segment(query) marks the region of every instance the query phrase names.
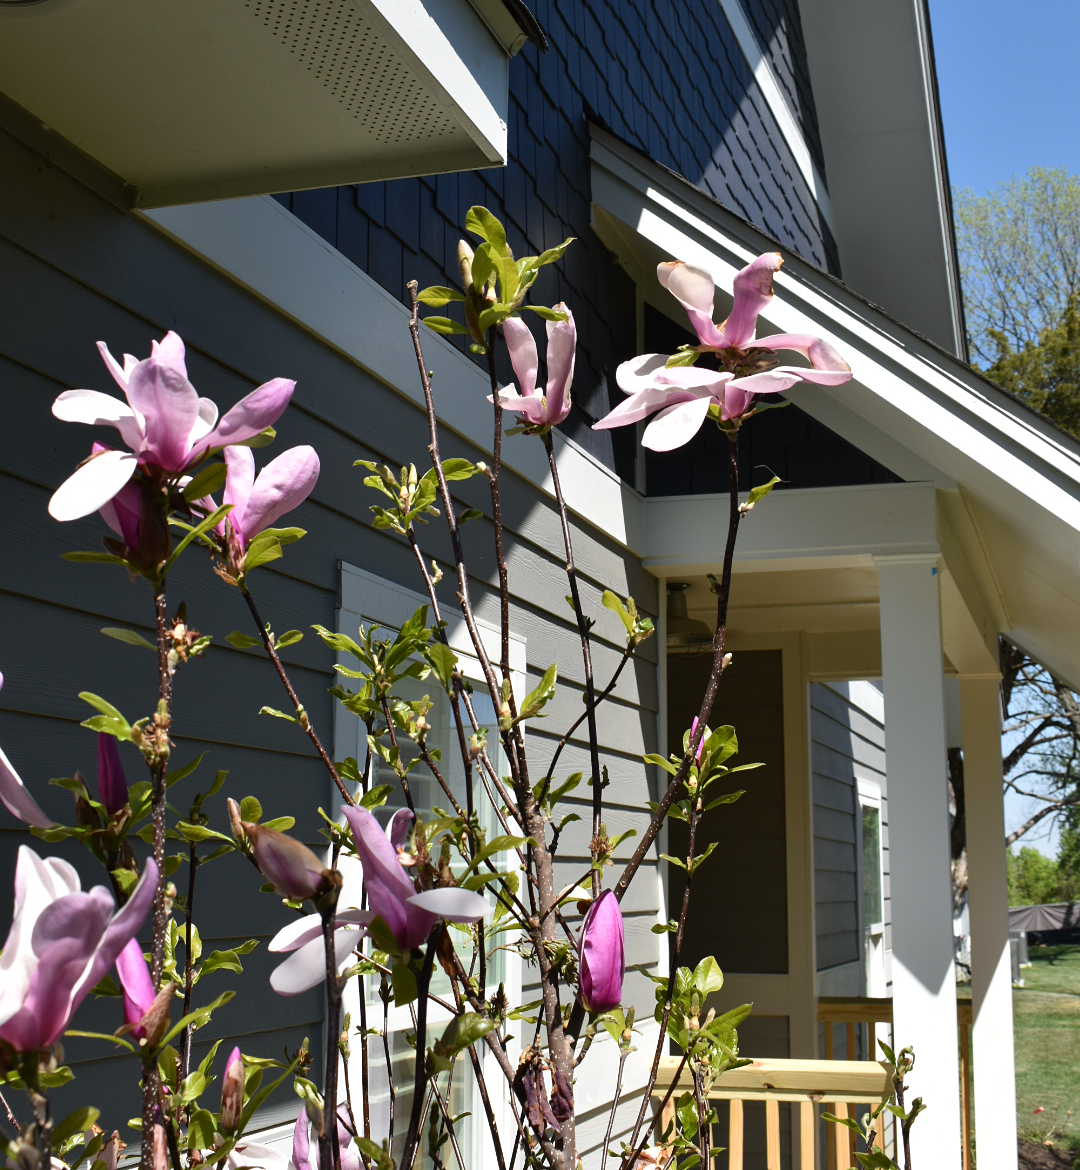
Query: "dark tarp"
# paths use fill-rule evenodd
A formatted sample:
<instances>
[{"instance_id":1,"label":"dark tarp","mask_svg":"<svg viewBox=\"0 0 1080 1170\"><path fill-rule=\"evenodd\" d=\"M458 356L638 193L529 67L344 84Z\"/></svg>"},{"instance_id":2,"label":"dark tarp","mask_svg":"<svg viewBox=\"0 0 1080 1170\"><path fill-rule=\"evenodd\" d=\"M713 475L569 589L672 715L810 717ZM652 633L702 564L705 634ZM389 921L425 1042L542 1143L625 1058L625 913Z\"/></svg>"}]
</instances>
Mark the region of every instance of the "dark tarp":
<instances>
[{"instance_id":1,"label":"dark tarp","mask_svg":"<svg viewBox=\"0 0 1080 1170\"><path fill-rule=\"evenodd\" d=\"M1080 927L1080 903L1071 902L1009 908L1009 931L1026 931L1030 932L1053 931Z\"/></svg>"}]
</instances>

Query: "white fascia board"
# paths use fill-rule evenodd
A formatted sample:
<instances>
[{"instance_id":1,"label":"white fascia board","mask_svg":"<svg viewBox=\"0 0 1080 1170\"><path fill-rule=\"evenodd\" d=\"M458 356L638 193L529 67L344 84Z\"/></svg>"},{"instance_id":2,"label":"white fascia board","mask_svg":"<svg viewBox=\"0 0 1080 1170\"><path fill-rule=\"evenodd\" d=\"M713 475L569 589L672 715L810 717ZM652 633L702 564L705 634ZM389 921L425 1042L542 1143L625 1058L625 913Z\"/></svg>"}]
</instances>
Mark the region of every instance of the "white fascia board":
<instances>
[{"instance_id":1,"label":"white fascia board","mask_svg":"<svg viewBox=\"0 0 1080 1170\"><path fill-rule=\"evenodd\" d=\"M405 306L273 198L257 197L145 211L146 219L342 353L379 380L423 409L423 395L408 327L410 313ZM643 548L642 497L569 438L553 432L564 495L572 512L636 554ZM434 382L440 422L483 450L491 450L491 417L485 401L490 389L486 373L441 336L422 330L426 364L436 373ZM503 464L554 499L554 492L543 444L534 438L520 435L503 443ZM426 433L417 429L417 448L426 445Z\"/></svg>"},{"instance_id":2,"label":"white fascia board","mask_svg":"<svg viewBox=\"0 0 1080 1170\"><path fill-rule=\"evenodd\" d=\"M505 165L507 157L508 60L504 51L467 0L444 0L426 5L420 0L369 0L372 19L384 21L385 31L402 55L408 55L432 92L461 116L467 133L494 164ZM442 18L443 28L428 10L431 6Z\"/></svg>"},{"instance_id":3,"label":"white fascia board","mask_svg":"<svg viewBox=\"0 0 1080 1170\"><path fill-rule=\"evenodd\" d=\"M726 17L762 95L790 152L814 199L821 214L835 237L837 233L828 189L807 145L802 129L782 91L779 81L747 17L740 0L719 0L720 6Z\"/></svg>"},{"instance_id":4,"label":"white fascia board","mask_svg":"<svg viewBox=\"0 0 1080 1170\"><path fill-rule=\"evenodd\" d=\"M774 491L742 519L735 556L735 571L821 568L868 562L873 557L938 553L936 487L930 483L910 483ZM645 501L645 568L658 573L668 566L686 566L688 550L693 550L693 560L705 571L714 571L722 562L726 533L724 526L702 520L726 513L727 495L651 497Z\"/></svg>"},{"instance_id":5,"label":"white fascia board","mask_svg":"<svg viewBox=\"0 0 1080 1170\"><path fill-rule=\"evenodd\" d=\"M853 381L836 388L812 387L809 394L839 401L887 431L955 480L972 479L1015 514L1021 499L1026 509L1038 508L1080 533L1080 448L1009 397L866 304L798 258L789 258L788 269L775 277L776 294L766 314L769 330L821 336L846 357L852 366ZM690 186L653 165L609 135L592 128L592 186L594 203L670 256L705 268L719 285L730 290L736 273L760 252L776 246L748 225L720 225L723 209ZM797 402L803 388L791 392Z\"/></svg>"}]
</instances>

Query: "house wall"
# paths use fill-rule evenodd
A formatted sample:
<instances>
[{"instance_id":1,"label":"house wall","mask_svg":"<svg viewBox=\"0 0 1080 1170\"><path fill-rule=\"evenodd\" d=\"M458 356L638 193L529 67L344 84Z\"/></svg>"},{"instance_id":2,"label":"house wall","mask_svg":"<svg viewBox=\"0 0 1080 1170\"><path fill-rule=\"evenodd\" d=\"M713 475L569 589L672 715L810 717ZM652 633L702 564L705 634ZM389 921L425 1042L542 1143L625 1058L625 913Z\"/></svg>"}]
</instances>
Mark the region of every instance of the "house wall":
<instances>
[{"instance_id":1,"label":"house wall","mask_svg":"<svg viewBox=\"0 0 1080 1170\"><path fill-rule=\"evenodd\" d=\"M814 809L815 910L819 994L829 996L860 996L866 994L865 953L861 907L861 874L858 784L861 779L879 784L882 794L883 886L886 959L891 949L891 906L889 895L888 807L882 695L871 682L811 683L811 757ZM839 1054L846 1043L839 1028L834 1039Z\"/></svg>"},{"instance_id":2,"label":"house wall","mask_svg":"<svg viewBox=\"0 0 1080 1170\"><path fill-rule=\"evenodd\" d=\"M596 121L658 162L674 170L802 256L837 274L834 243L718 0L627 0L565 5L543 0L534 9L551 42L545 54L528 45L510 64L509 161L500 169L307 192L281 198L295 213L398 298L414 277L421 285L459 283L456 249L468 207L483 203L504 220L515 255L538 253L572 235L579 240L557 273L544 273L536 294L551 303L564 299L574 311L581 335L574 389L576 410L562 429L634 483L635 446L632 431L593 432L587 428L621 399L614 382L614 367L637 349L633 284L591 231L587 118ZM751 0L745 7L814 157L821 159L797 6L794 0Z\"/></svg>"},{"instance_id":3,"label":"house wall","mask_svg":"<svg viewBox=\"0 0 1080 1170\"><path fill-rule=\"evenodd\" d=\"M292 518L310 534L251 582L263 615L277 630L334 624L341 559L395 582L416 586L415 568L406 544L372 528L355 458L399 464L426 459L424 419L409 399L142 220L124 212L0 131L0 387L5 412L0 458L8 553L0 564L0 661L7 682L0 697L0 742L46 810L59 819L73 819L71 796L46 781L82 769L93 785L96 740L77 724L90 713L76 695L85 688L107 697L132 719L149 712L157 693L154 656L100 635L102 626L125 626L150 635L153 610L148 588L112 566L67 564L59 559L66 550L97 548L106 529L97 516L61 527L45 513L49 495L103 435L52 419L50 403L66 387L111 388L93 343L104 338L114 353L147 354L150 340L175 327L187 343L191 382L225 408L272 375L299 379L293 403L278 425L278 447L311 442L321 455L323 473L312 497ZM174 761L210 751L201 771L174 789L171 801L180 808L222 768L230 770L230 791L258 795L267 816L296 812L298 836L318 845L318 805L330 807L330 785L304 737L293 724L256 715L261 705L283 706L281 688L267 662L223 642L227 632L252 629L242 598L213 575L203 553L189 552L170 581L169 606L187 601L191 624L216 639L203 661L180 668L175 687ZM562 684L543 727L530 734L540 759L581 707L582 673L566 592L559 525L549 498L529 482L508 471L502 499L508 531L512 629L527 640L529 686L557 658ZM610 771L607 824L612 833L642 825L655 785L639 758L656 747L656 644L647 642L601 715L602 761ZM254 1054L278 1057L307 1035L319 1060L321 993L282 999L268 991L271 963L262 945L245 960L244 992L198 1035L197 1055L218 1035ZM237 942L236 929L264 944L286 919L277 900L257 892L261 880L241 862L226 857L200 873L194 912L207 950ZM656 614L656 584L613 539L574 520L576 554L586 607L599 616L594 635L596 674L605 682L619 657L621 625L599 605L603 587L634 594L645 613ZM137 1114L128 1066L126 1088L119 1087L120 1062L99 1043L73 1040L66 1048L78 1079L53 1105L60 1117L90 1084L105 1119ZM330 738L332 656L311 633L285 655L314 724ZM656 969L657 868L649 862L626 902L628 964ZM477 574L472 585L481 617L496 620L490 524L483 518L466 526L465 543ZM587 817L563 834L558 880L571 881L588 863ZM0 817L0 890L10 890L20 831L7 813ZM120 1022L117 1001L98 1001L80 1010L79 1027L111 1032ZM634 971L626 988L642 1019L651 1015L652 986ZM448 543L437 520L422 532L423 550L446 565ZM587 768L587 750L576 740L562 757L564 774ZM239 982L228 974L212 976L197 990L196 1003ZM491 507L475 480L458 486L461 506ZM481 451L451 433L443 455L481 458ZM98 879L85 854L63 846L49 847L75 861L85 880ZM584 1117L585 1147L602 1141L600 1113ZM130 781L140 777L142 765L132 748L121 748ZM228 829L222 799L208 805L214 828ZM288 1086L280 1093L278 1114L296 1114ZM442 341L431 336L427 356L437 366ZM0 930L6 930L9 900L0 896ZM401 346L411 344L402 320Z\"/></svg>"}]
</instances>

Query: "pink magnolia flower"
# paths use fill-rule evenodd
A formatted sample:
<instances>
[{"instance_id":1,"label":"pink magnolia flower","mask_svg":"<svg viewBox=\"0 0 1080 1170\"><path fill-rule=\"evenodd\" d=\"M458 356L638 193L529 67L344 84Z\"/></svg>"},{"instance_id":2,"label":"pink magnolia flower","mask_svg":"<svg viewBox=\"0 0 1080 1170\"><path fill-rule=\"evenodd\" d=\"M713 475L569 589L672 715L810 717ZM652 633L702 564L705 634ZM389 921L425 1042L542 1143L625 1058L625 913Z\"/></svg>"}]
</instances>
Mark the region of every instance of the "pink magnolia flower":
<instances>
[{"instance_id":1,"label":"pink magnolia flower","mask_svg":"<svg viewBox=\"0 0 1080 1170\"><path fill-rule=\"evenodd\" d=\"M297 446L284 452L269 463L256 478L253 452L248 447L230 446L223 452L228 472L222 503L233 505L233 509L217 530L223 534L226 524L231 527L243 552L252 539L286 513L299 506L313 489L320 473L320 462L314 449L309 446Z\"/></svg>"},{"instance_id":2,"label":"pink magnolia flower","mask_svg":"<svg viewBox=\"0 0 1080 1170\"><path fill-rule=\"evenodd\" d=\"M396 812L385 832L367 809L349 807L343 810L352 830L360 862L343 855L338 861L343 880L335 920L335 949L339 968L350 956L360 940L359 929L367 927L377 915L386 922L399 945L409 949L421 946L438 918L461 922L478 921L489 909L480 894L456 888L443 888L417 893L405 873L401 859L414 816L407 808ZM297 995L321 983L326 976L321 917L315 913L287 925L268 944L269 952L290 954L271 974L271 986L280 995ZM361 910L365 889L370 908Z\"/></svg>"},{"instance_id":3,"label":"pink magnolia flower","mask_svg":"<svg viewBox=\"0 0 1080 1170\"><path fill-rule=\"evenodd\" d=\"M0 960L0 1038L21 1053L49 1047L60 1037L80 1003L114 964L126 944L135 936L152 905L159 878L153 859L148 859L142 876L125 905L117 911L111 893L101 885L83 893L76 870L61 858L43 859L26 846L21 846L16 864L14 917Z\"/></svg>"},{"instance_id":4,"label":"pink magnolia flower","mask_svg":"<svg viewBox=\"0 0 1080 1170\"><path fill-rule=\"evenodd\" d=\"M53 404L53 415L62 420L115 427L129 451L101 449L79 467L54 494L48 507L56 520L75 520L100 509L117 495L140 467L161 480L176 477L199 461L211 448L221 448L253 438L279 419L293 394L294 381L274 378L246 396L219 419L217 406L209 399L200 397L188 380L183 341L171 330L160 342L152 342L152 356L141 361L126 353L121 367L102 341L97 344L104 362L125 396L126 402L96 390L78 389L62 392Z\"/></svg>"},{"instance_id":5,"label":"pink magnolia flower","mask_svg":"<svg viewBox=\"0 0 1080 1170\"><path fill-rule=\"evenodd\" d=\"M295 1170L320 1170L318 1141L319 1133L318 1125L309 1118L305 1108L300 1112L294 1127L291 1167ZM341 1170L361 1170L361 1162L358 1151L352 1144L351 1134L341 1118L345 1106L339 1104L337 1118L337 1138L340 1154Z\"/></svg>"},{"instance_id":6,"label":"pink magnolia flower","mask_svg":"<svg viewBox=\"0 0 1080 1170\"><path fill-rule=\"evenodd\" d=\"M661 452L683 445L697 433L712 408L717 408L722 421L740 420L753 406L755 397L787 390L801 381L836 386L851 379L850 367L825 340L811 335L777 334L756 338L757 318L773 298L772 277L783 261L779 253L765 253L742 270L735 277L732 313L722 325L714 324L714 284L708 273L680 262L667 262L658 266L658 280L684 307L699 338L698 352L716 352L727 369L719 370L693 366L667 366L667 354L644 354L620 365L615 379L628 398L592 428L608 429L637 422L656 412L657 416L644 433L642 445ZM780 365L774 355L783 349L799 353L811 363L809 367Z\"/></svg>"},{"instance_id":7,"label":"pink magnolia flower","mask_svg":"<svg viewBox=\"0 0 1080 1170\"><path fill-rule=\"evenodd\" d=\"M625 970L623 922L619 903L612 890L605 890L590 907L585 917L579 938L579 991L584 1008L593 1013L601 1013L613 1010L621 1005L622 987Z\"/></svg>"},{"instance_id":8,"label":"pink magnolia flower","mask_svg":"<svg viewBox=\"0 0 1080 1170\"><path fill-rule=\"evenodd\" d=\"M0 748L0 801L15 817L32 826L44 829L50 828L53 823L30 794L25 784ZM0 672L0 690L3 685L3 676Z\"/></svg>"},{"instance_id":9,"label":"pink magnolia flower","mask_svg":"<svg viewBox=\"0 0 1080 1170\"><path fill-rule=\"evenodd\" d=\"M123 948L116 960L115 968L123 996L124 1023L131 1027L133 1036L138 1040L146 1035L142 1021L154 1003L156 996L150 972L140 944L133 938Z\"/></svg>"},{"instance_id":10,"label":"pink magnolia flower","mask_svg":"<svg viewBox=\"0 0 1080 1170\"><path fill-rule=\"evenodd\" d=\"M520 414L528 427L547 429L565 420L571 410L571 385L573 376L577 335L573 315L565 304L559 303L553 308L567 314L567 321L547 321L548 346L546 355L548 380L545 387L537 388L538 351L531 329L518 317L507 318L501 325L511 363L517 379L517 386L512 384L499 391L499 400L504 409Z\"/></svg>"}]
</instances>

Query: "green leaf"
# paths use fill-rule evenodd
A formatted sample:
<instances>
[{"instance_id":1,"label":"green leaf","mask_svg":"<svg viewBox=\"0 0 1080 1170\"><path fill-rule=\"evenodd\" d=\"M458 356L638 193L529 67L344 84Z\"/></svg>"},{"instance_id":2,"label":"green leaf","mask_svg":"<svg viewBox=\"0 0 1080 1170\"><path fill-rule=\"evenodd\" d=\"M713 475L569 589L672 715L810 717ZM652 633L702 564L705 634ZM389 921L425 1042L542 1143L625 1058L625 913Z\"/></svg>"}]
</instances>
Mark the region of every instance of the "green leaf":
<instances>
[{"instance_id":1,"label":"green leaf","mask_svg":"<svg viewBox=\"0 0 1080 1170\"><path fill-rule=\"evenodd\" d=\"M276 437L276 431L274 427L270 426L251 438L232 444L238 446L245 446L254 449L259 449L272 444Z\"/></svg>"},{"instance_id":2,"label":"green leaf","mask_svg":"<svg viewBox=\"0 0 1080 1170\"><path fill-rule=\"evenodd\" d=\"M240 806L241 818L243 821L258 822L262 814L262 807L260 802L255 796L247 796L242 799Z\"/></svg>"},{"instance_id":3,"label":"green leaf","mask_svg":"<svg viewBox=\"0 0 1080 1170\"><path fill-rule=\"evenodd\" d=\"M192 1113L189 1123L186 1144L187 1149L208 1149L213 1148L216 1134L216 1125L214 1116L207 1109L199 1109Z\"/></svg>"},{"instance_id":4,"label":"green leaf","mask_svg":"<svg viewBox=\"0 0 1080 1170\"><path fill-rule=\"evenodd\" d=\"M222 522L232 509L233 505L227 504L221 506L186 533L171 554L162 571L162 576L166 575L186 548L195 540L209 532Z\"/></svg>"},{"instance_id":5,"label":"green leaf","mask_svg":"<svg viewBox=\"0 0 1080 1170\"><path fill-rule=\"evenodd\" d=\"M94 1107L84 1106L74 1111L53 1127L52 1138L54 1145L58 1146L71 1137L78 1133L83 1133L95 1124L100 1114L100 1110Z\"/></svg>"},{"instance_id":6,"label":"green leaf","mask_svg":"<svg viewBox=\"0 0 1080 1170\"><path fill-rule=\"evenodd\" d=\"M95 1032L68 1029L64 1034L66 1036L104 1040L127 1049L133 1053L137 1052L136 1046L123 1037Z\"/></svg>"},{"instance_id":7,"label":"green leaf","mask_svg":"<svg viewBox=\"0 0 1080 1170\"><path fill-rule=\"evenodd\" d=\"M227 469L225 463L213 462L205 466L192 478L183 491L184 499L190 503L195 502L219 492L225 485L227 474Z\"/></svg>"},{"instance_id":8,"label":"green leaf","mask_svg":"<svg viewBox=\"0 0 1080 1170\"><path fill-rule=\"evenodd\" d=\"M276 638L274 644L276 650L280 650L301 641L304 636L302 632L298 630L290 630Z\"/></svg>"},{"instance_id":9,"label":"green leaf","mask_svg":"<svg viewBox=\"0 0 1080 1170\"><path fill-rule=\"evenodd\" d=\"M441 307L449 303L465 301L464 295L455 289L445 286L430 286L419 292L417 298L420 303L430 307Z\"/></svg>"},{"instance_id":10,"label":"green leaf","mask_svg":"<svg viewBox=\"0 0 1080 1170\"><path fill-rule=\"evenodd\" d=\"M521 310L533 312L546 321L564 321L568 320L568 314L563 311L558 311L548 307L539 305L523 305Z\"/></svg>"},{"instance_id":11,"label":"green leaf","mask_svg":"<svg viewBox=\"0 0 1080 1170\"><path fill-rule=\"evenodd\" d=\"M277 1079L270 1084L262 1087L258 1092L253 1092L243 1111L238 1129L241 1133L245 1131L252 1118L272 1092L290 1076L296 1068L299 1058L291 1063ZM306 1038L302 1048L307 1049Z\"/></svg>"},{"instance_id":12,"label":"green leaf","mask_svg":"<svg viewBox=\"0 0 1080 1170\"><path fill-rule=\"evenodd\" d=\"M245 576L257 568L281 558L283 554L280 539L265 532L255 538L248 547L243 564L243 572Z\"/></svg>"},{"instance_id":13,"label":"green leaf","mask_svg":"<svg viewBox=\"0 0 1080 1170\"><path fill-rule=\"evenodd\" d=\"M434 1047L437 1054L444 1057L451 1057L463 1051L481 1039L495 1027L495 1021L473 1012L466 1012L453 1018Z\"/></svg>"},{"instance_id":14,"label":"green leaf","mask_svg":"<svg viewBox=\"0 0 1080 1170\"><path fill-rule=\"evenodd\" d=\"M235 993L231 991L225 991L209 1004L186 1015L171 1028L162 1039L161 1044L167 1044L182 1032L190 1024L194 1030L205 1026L210 1020L214 1011L234 998Z\"/></svg>"},{"instance_id":15,"label":"green leaf","mask_svg":"<svg viewBox=\"0 0 1080 1170\"><path fill-rule=\"evenodd\" d=\"M135 631L121 628L105 627L99 632L118 641L131 645L146 648L156 652L157 648L155 644L142 635Z\"/></svg>"},{"instance_id":16,"label":"green leaf","mask_svg":"<svg viewBox=\"0 0 1080 1170\"><path fill-rule=\"evenodd\" d=\"M121 740L130 740L131 727L121 713L107 701L90 692L80 692L78 697L100 712L100 716L83 721L82 725L88 727L92 730L109 733Z\"/></svg>"},{"instance_id":17,"label":"green leaf","mask_svg":"<svg viewBox=\"0 0 1080 1170\"><path fill-rule=\"evenodd\" d=\"M466 214L465 229L491 245L493 250L500 255L505 253L507 246L505 230L501 222L487 208L479 205L470 208Z\"/></svg>"},{"instance_id":18,"label":"green leaf","mask_svg":"<svg viewBox=\"0 0 1080 1170\"><path fill-rule=\"evenodd\" d=\"M634 620L622 600L612 590L605 590L602 596L602 605L617 615L628 633L634 633Z\"/></svg>"},{"instance_id":19,"label":"green leaf","mask_svg":"<svg viewBox=\"0 0 1080 1170\"><path fill-rule=\"evenodd\" d=\"M553 696L557 679L557 664L552 664L545 672L538 686L527 695L521 706L519 718L523 719L535 717Z\"/></svg>"},{"instance_id":20,"label":"green leaf","mask_svg":"<svg viewBox=\"0 0 1080 1170\"><path fill-rule=\"evenodd\" d=\"M458 662L457 657L449 647L443 643L439 642L433 644L425 649L424 656L444 688L449 694L452 688L452 677Z\"/></svg>"},{"instance_id":21,"label":"green leaf","mask_svg":"<svg viewBox=\"0 0 1080 1170\"><path fill-rule=\"evenodd\" d=\"M676 353L670 356L665 364L666 368L689 366L694 364L699 356L696 348L689 346L682 346Z\"/></svg>"},{"instance_id":22,"label":"green leaf","mask_svg":"<svg viewBox=\"0 0 1080 1170\"><path fill-rule=\"evenodd\" d=\"M231 838L206 826L192 824L181 821L176 824L175 828L183 839L191 843L196 843L208 840L219 840L227 843L231 846L236 845Z\"/></svg>"},{"instance_id":23,"label":"green leaf","mask_svg":"<svg viewBox=\"0 0 1080 1170\"><path fill-rule=\"evenodd\" d=\"M444 476L447 481L456 481L467 480L478 473L475 465L468 460L461 458L452 458L441 461Z\"/></svg>"},{"instance_id":24,"label":"green leaf","mask_svg":"<svg viewBox=\"0 0 1080 1170\"><path fill-rule=\"evenodd\" d=\"M519 848L532 840L531 838L508 835L499 835L488 842L474 855L466 871L468 873L475 869L486 860L498 853Z\"/></svg>"},{"instance_id":25,"label":"green leaf","mask_svg":"<svg viewBox=\"0 0 1080 1170\"><path fill-rule=\"evenodd\" d=\"M295 824L295 818L291 816L286 815L275 818L272 818L262 823L262 827L270 829L279 832L288 832Z\"/></svg>"},{"instance_id":26,"label":"green leaf","mask_svg":"<svg viewBox=\"0 0 1080 1170\"><path fill-rule=\"evenodd\" d=\"M560 244L541 253L536 262L537 267L545 266L561 259L564 254L572 243L576 241L576 237L569 237Z\"/></svg>"},{"instance_id":27,"label":"green leaf","mask_svg":"<svg viewBox=\"0 0 1080 1170\"><path fill-rule=\"evenodd\" d=\"M195 772L208 752L203 750L194 760L170 773L168 780L170 786L174 783L187 777Z\"/></svg>"},{"instance_id":28,"label":"green leaf","mask_svg":"<svg viewBox=\"0 0 1080 1170\"><path fill-rule=\"evenodd\" d=\"M483 518L484 514L481 510L474 507L466 508L458 517L457 519L459 527L469 521Z\"/></svg>"},{"instance_id":29,"label":"green leaf","mask_svg":"<svg viewBox=\"0 0 1080 1170\"><path fill-rule=\"evenodd\" d=\"M744 514L750 511L759 501L767 496L777 484L781 482L779 477L774 475L767 483L752 488L748 494L747 500L740 507L740 511Z\"/></svg>"},{"instance_id":30,"label":"green leaf","mask_svg":"<svg viewBox=\"0 0 1080 1170\"><path fill-rule=\"evenodd\" d=\"M644 762L655 765L663 769L673 776L677 773L678 767L668 759L657 754L651 753L642 757Z\"/></svg>"},{"instance_id":31,"label":"green leaf","mask_svg":"<svg viewBox=\"0 0 1080 1170\"><path fill-rule=\"evenodd\" d=\"M296 723L298 721L295 717L277 709L268 706L264 706L260 709L259 714L265 714Z\"/></svg>"},{"instance_id":32,"label":"green leaf","mask_svg":"<svg viewBox=\"0 0 1080 1170\"><path fill-rule=\"evenodd\" d=\"M396 962L391 970L391 981L395 1006L404 1006L413 1002L417 999L419 993L416 978L414 974L404 962Z\"/></svg>"},{"instance_id":33,"label":"green leaf","mask_svg":"<svg viewBox=\"0 0 1080 1170\"><path fill-rule=\"evenodd\" d=\"M103 552L89 551L70 551L62 554L63 559L78 563L97 563L126 565L127 563L123 558Z\"/></svg>"},{"instance_id":34,"label":"green leaf","mask_svg":"<svg viewBox=\"0 0 1080 1170\"><path fill-rule=\"evenodd\" d=\"M708 811L721 805L733 803L739 799L744 793L744 789L715 798L704 807L703 811Z\"/></svg>"},{"instance_id":35,"label":"green leaf","mask_svg":"<svg viewBox=\"0 0 1080 1170\"><path fill-rule=\"evenodd\" d=\"M225 641L237 649L245 649L257 647L261 647L263 644L261 639L234 630L225 637Z\"/></svg>"},{"instance_id":36,"label":"green leaf","mask_svg":"<svg viewBox=\"0 0 1080 1170\"><path fill-rule=\"evenodd\" d=\"M469 331L464 325L445 317L437 316L422 318L422 323L434 332L443 335L466 335Z\"/></svg>"}]
</instances>

